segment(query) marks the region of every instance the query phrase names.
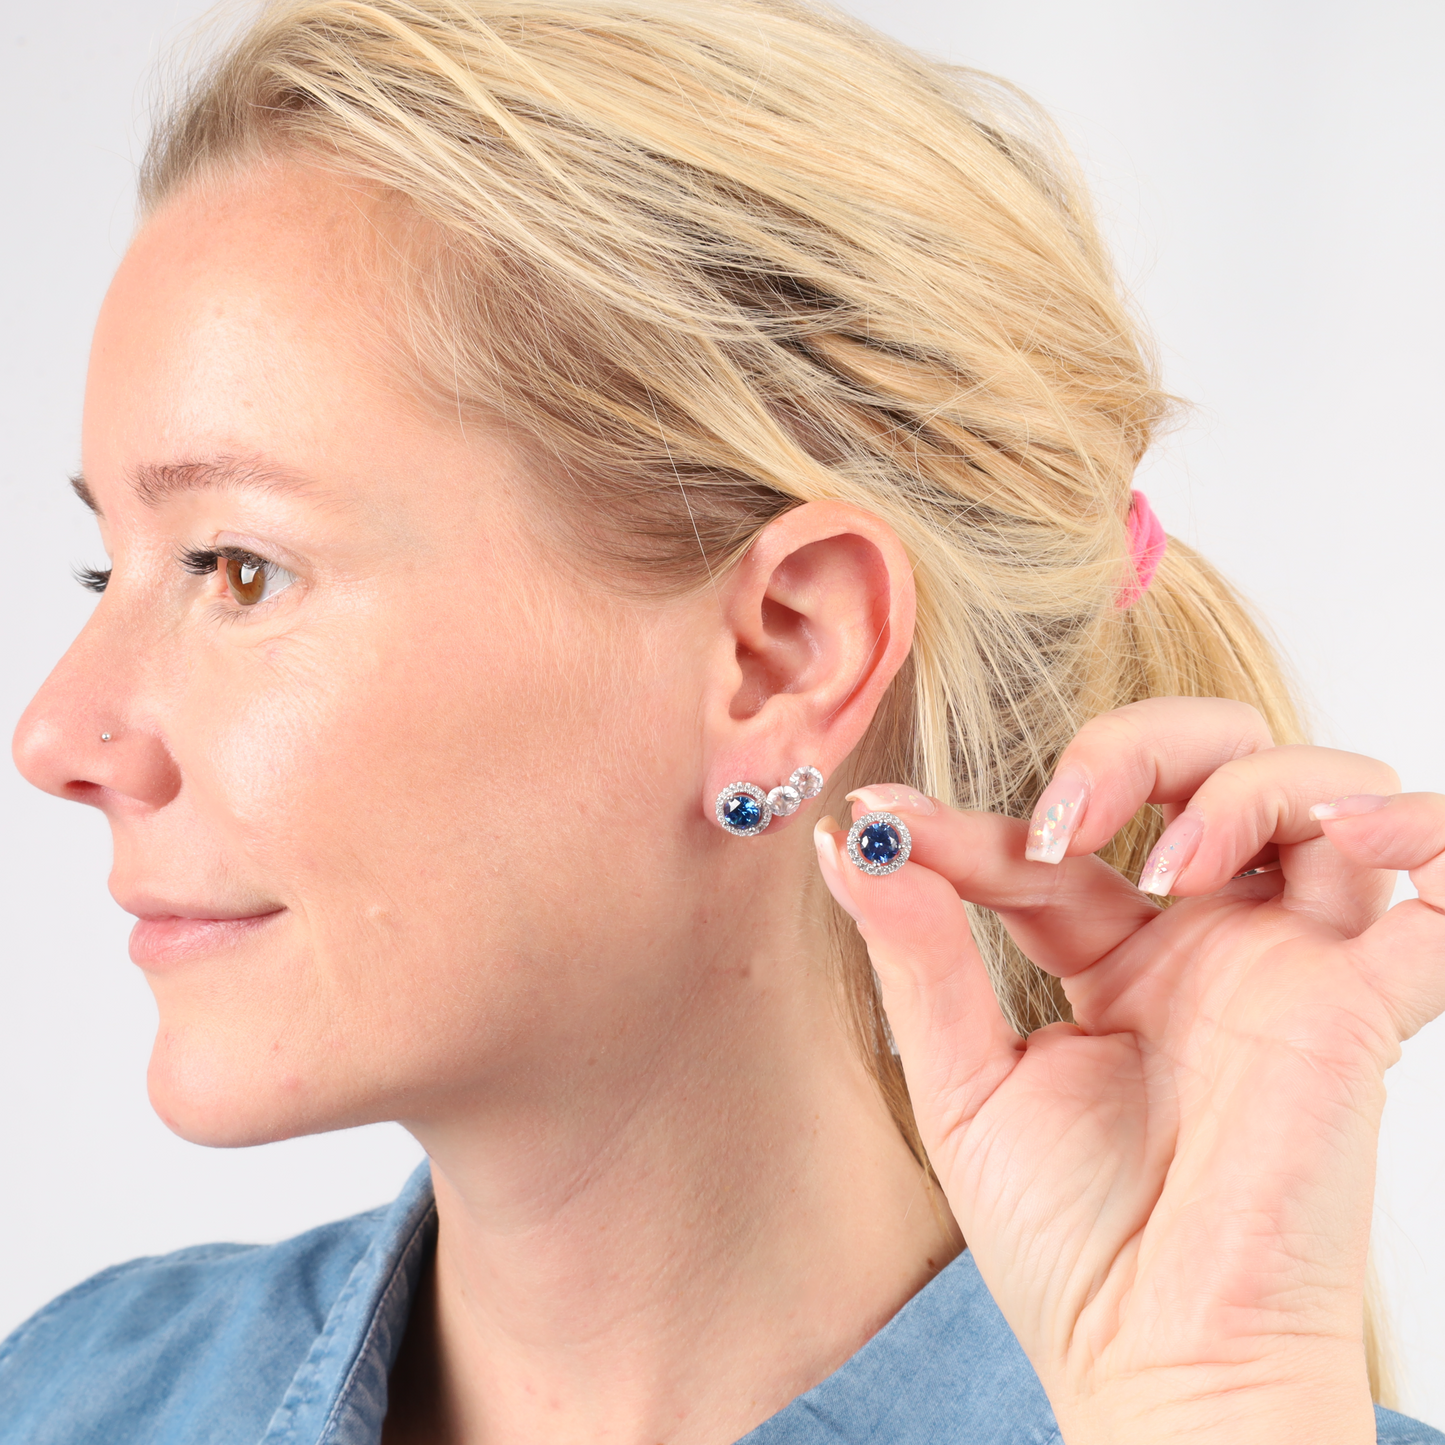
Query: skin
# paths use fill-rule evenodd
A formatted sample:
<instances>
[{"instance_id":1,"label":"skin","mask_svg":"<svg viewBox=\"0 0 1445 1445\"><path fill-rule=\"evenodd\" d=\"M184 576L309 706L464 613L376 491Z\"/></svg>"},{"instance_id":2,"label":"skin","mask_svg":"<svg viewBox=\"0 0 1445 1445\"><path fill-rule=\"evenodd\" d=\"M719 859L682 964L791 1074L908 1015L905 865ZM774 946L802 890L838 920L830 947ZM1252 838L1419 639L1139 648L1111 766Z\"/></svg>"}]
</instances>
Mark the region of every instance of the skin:
<instances>
[{"instance_id":1,"label":"skin","mask_svg":"<svg viewBox=\"0 0 1445 1445\"><path fill-rule=\"evenodd\" d=\"M1435 794L1390 795L1396 775L1373 759L1313 747L1276 747L1253 709L1220 700L1153 699L1093 720L1064 752L1057 770L1092 786L1060 864L1024 860L1026 823L894 802L910 820L918 864L882 881L839 866L831 818L817 829L824 875L869 942L930 1155L982 1274L1039 1372L1068 1445L1121 1440L1374 1441L1375 1431L1362 1348L1362 1304L1383 1078L1404 1040L1445 1009L1445 797ZM960 896L995 907L1032 958L1063 979L1077 1022L1015 1038L1001 1016L955 900ZM1178 813L1159 845L1198 832L1197 851L1172 880L1176 904L1164 912L1092 855L1147 800ZM1421 896L1386 911L1396 869L1407 869ZM861 790L856 811L887 805L888 788ZM1349 816L1318 818L1318 806L1344 794ZM1279 869L1236 880L1237 871L1277 857Z\"/></svg>"},{"instance_id":2,"label":"skin","mask_svg":"<svg viewBox=\"0 0 1445 1445\"><path fill-rule=\"evenodd\" d=\"M183 1138L227 1147L395 1117L432 1155L441 1220L437 1265L417 1323L438 1342L400 1372L392 1439L731 1441L846 1359L959 1248L846 1035L820 946L826 900L802 818L745 843L724 835L701 806L735 778L783 779L803 761L833 772L856 743L907 647L913 598L907 557L877 519L836 505L805 507L771 530L717 594L646 604L583 580L537 537L529 515L550 504L502 439L397 391L376 319L386 311L388 214L379 201L321 176L281 167L179 198L140 232L108 295L96 332L84 419L84 474L115 571L95 615L20 722L15 756L39 787L104 809L115 831L114 897L142 918L131 946L160 1007L149 1081L155 1109ZM297 578L251 609L236 606L221 575L191 576L175 559L183 548L242 545ZM260 919L240 925L176 922L175 914ZM198 463L228 460L229 477L208 482ZM407 1392L409 1374L444 1385Z\"/></svg>"},{"instance_id":3,"label":"skin","mask_svg":"<svg viewBox=\"0 0 1445 1445\"><path fill-rule=\"evenodd\" d=\"M1236 704L1162 699L1090 723L1060 764L1092 786L1061 864L1027 861L1023 822L956 813L886 784L856 794L855 813L883 806L910 817L914 858L892 878L868 879L839 860L831 817L808 838L820 806L740 842L711 822L711 798L730 780L779 781L802 762L841 777L913 639L912 568L889 528L852 506L810 502L767 527L730 575L688 597L641 600L580 572L544 525L547 489L507 434L406 393L389 350L391 214L378 196L288 163L182 192L144 226L114 281L97 329L84 421L84 477L115 572L94 617L21 720L15 756L38 787L104 809L115 833L114 896L140 918L131 946L161 1012L149 1083L157 1111L184 1138L227 1147L395 1117L431 1154L440 1221L439 1245L393 1375L387 1442L530 1442L726 1445L840 1365L959 1249L957 1225L924 1186L846 1033L825 962L825 884L867 938L932 1159L985 1278L1040 1373L1068 1441L1374 1439L1358 1336L1380 1080L1402 1037L1440 1010L1445 799L1407 797L1355 818L1319 823L1307 807L1341 793L1391 794L1389 770L1348 754L1273 748L1257 716ZM1033 958L1065 978L1081 1026L1009 1036L968 936L960 896L996 907ZM1090 855L1148 798L1203 820L1202 839L1166 913ZM231 547L281 567L266 598L245 607L220 569L194 576L177 553ZM1427 901L1385 915L1386 869L1405 866ZM1247 861L1278 854L1284 871L1230 883Z\"/></svg>"}]
</instances>

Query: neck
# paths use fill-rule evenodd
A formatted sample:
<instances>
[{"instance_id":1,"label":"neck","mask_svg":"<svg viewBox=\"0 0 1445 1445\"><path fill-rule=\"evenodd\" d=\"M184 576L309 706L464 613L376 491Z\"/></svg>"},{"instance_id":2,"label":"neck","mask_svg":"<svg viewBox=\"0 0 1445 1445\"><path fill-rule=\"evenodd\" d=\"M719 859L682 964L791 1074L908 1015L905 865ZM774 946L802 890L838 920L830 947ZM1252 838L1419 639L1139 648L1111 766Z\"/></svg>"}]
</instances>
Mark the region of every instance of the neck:
<instances>
[{"instance_id":1,"label":"neck","mask_svg":"<svg viewBox=\"0 0 1445 1445\"><path fill-rule=\"evenodd\" d=\"M521 1098L511 1089L411 1126L431 1156L440 1222L437 1254L393 1376L387 1445L415 1438L458 1445L601 1441L629 1445L727 1445L840 1366L957 1252L961 1241L936 1204L846 1030L828 971L805 957L776 955L685 972L693 987L661 1013L642 1009L558 1047Z\"/></svg>"}]
</instances>

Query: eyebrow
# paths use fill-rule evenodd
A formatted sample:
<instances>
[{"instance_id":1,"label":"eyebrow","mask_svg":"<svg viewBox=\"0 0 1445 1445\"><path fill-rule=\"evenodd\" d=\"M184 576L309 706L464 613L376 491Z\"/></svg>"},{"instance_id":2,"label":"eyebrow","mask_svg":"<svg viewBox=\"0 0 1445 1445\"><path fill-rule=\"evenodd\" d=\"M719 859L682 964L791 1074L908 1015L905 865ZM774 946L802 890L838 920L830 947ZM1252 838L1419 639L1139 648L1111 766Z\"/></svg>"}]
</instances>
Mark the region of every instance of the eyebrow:
<instances>
[{"instance_id":1,"label":"eyebrow","mask_svg":"<svg viewBox=\"0 0 1445 1445\"><path fill-rule=\"evenodd\" d=\"M84 505L96 516L102 515L101 510L96 502L90 489L82 474L78 473L69 477L69 484L75 494Z\"/></svg>"},{"instance_id":2,"label":"eyebrow","mask_svg":"<svg viewBox=\"0 0 1445 1445\"><path fill-rule=\"evenodd\" d=\"M280 495L293 495L314 489L318 484L312 479L294 471L261 454L216 457L163 464L147 463L132 470L128 479L141 501L153 509L178 494L211 488L226 489L242 488ZM102 515L91 488L81 473L70 477L71 488L86 507L98 516Z\"/></svg>"}]
</instances>

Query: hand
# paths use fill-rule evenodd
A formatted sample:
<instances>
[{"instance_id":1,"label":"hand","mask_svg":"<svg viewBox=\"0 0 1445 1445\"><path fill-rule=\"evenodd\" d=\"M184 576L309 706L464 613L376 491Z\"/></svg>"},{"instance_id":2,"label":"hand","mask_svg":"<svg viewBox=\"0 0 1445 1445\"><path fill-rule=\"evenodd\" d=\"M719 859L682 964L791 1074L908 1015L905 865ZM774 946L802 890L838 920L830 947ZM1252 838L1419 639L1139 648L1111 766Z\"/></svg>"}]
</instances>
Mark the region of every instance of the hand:
<instances>
[{"instance_id":1,"label":"hand","mask_svg":"<svg viewBox=\"0 0 1445 1445\"><path fill-rule=\"evenodd\" d=\"M1315 747L1275 747L1255 710L1222 700L1154 699L1091 721L1063 754L1042 808L1065 796L1050 863L1025 860L1029 824L946 809L903 787L866 788L855 794L857 813L885 808L905 817L913 836L912 860L893 876L871 878L850 866L831 818L817 830L824 877L866 939L929 1157L983 1277L1038 1372L1068 1443L1172 1440L1374 1441L1362 1342L1362 1301L1384 1073L1406 1039L1445 1007L1445 798L1431 794L1391 796L1399 782L1380 762ZM1019 1038L1004 1021L958 899L994 908L1026 955L1061 980L1076 1019ZM1092 855L1148 801L1176 815L1150 860L1166 859L1163 887L1180 900L1164 909ZM1399 868L1408 868L1421 897L1384 912ZM1280 869L1234 881L1234 874L1277 853ZM1324 821L1310 807L1358 794Z\"/></svg>"}]
</instances>

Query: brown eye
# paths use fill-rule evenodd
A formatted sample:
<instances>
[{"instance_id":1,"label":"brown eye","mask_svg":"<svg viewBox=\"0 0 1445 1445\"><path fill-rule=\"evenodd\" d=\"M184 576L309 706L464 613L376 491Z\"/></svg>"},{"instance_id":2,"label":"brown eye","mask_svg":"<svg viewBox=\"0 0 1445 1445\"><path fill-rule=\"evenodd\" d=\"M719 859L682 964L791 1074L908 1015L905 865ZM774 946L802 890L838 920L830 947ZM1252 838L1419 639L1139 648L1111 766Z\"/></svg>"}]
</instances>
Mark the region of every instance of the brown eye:
<instances>
[{"instance_id":1,"label":"brown eye","mask_svg":"<svg viewBox=\"0 0 1445 1445\"><path fill-rule=\"evenodd\" d=\"M217 564L224 568L229 591L233 599L242 606L252 606L261 601L266 592L267 580L266 569L259 561L230 558L220 558Z\"/></svg>"}]
</instances>

